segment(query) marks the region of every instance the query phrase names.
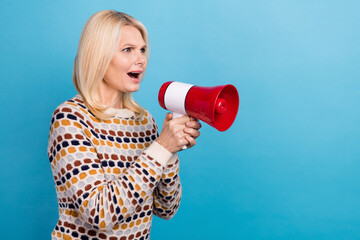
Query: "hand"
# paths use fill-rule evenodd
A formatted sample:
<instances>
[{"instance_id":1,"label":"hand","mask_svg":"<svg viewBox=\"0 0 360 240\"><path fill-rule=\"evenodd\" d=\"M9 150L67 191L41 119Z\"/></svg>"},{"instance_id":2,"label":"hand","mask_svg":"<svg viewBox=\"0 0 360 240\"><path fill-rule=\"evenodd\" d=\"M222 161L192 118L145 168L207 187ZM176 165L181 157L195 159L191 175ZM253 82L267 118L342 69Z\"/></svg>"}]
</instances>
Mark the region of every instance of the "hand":
<instances>
[{"instance_id":1,"label":"hand","mask_svg":"<svg viewBox=\"0 0 360 240\"><path fill-rule=\"evenodd\" d=\"M192 147L196 144L196 140L194 140L200 136L199 128L200 130L201 126L201 123L196 118L190 117L190 121L186 122L185 126L187 127L185 129L184 127L184 132L188 134L188 135L185 136L186 140L190 143L186 145L187 149Z\"/></svg>"},{"instance_id":2,"label":"hand","mask_svg":"<svg viewBox=\"0 0 360 240\"><path fill-rule=\"evenodd\" d=\"M156 141L170 152L173 153L177 152L182 149L185 145L189 148L196 144L196 139L201 133L197 130L201 128L201 124L196 120L188 116L184 116L177 118L173 118L173 114L167 113L165 118L162 130L157 140Z\"/></svg>"}]
</instances>

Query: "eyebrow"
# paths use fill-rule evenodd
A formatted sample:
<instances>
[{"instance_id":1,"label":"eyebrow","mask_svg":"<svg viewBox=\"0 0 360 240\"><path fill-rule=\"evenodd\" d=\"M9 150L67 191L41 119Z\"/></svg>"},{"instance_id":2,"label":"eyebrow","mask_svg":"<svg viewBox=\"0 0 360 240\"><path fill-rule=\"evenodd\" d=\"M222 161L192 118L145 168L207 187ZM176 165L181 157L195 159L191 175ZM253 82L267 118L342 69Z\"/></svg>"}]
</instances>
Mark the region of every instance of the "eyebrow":
<instances>
[{"instance_id":1,"label":"eyebrow","mask_svg":"<svg viewBox=\"0 0 360 240\"><path fill-rule=\"evenodd\" d=\"M125 43L127 44L123 44L122 47L136 47L136 45L129 43ZM145 44L140 48L147 48L147 45Z\"/></svg>"}]
</instances>

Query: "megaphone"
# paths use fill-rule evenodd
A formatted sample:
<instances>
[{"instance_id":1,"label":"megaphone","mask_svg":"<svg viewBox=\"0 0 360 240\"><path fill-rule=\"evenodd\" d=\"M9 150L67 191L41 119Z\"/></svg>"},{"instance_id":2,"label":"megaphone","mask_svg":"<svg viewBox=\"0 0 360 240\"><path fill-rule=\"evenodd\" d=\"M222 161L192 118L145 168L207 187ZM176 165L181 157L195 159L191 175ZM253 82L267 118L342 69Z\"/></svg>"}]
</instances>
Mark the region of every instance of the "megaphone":
<instances>
[{"instance_id":1,"label":"megaphone","mask_svg":"<svg viewBox=\"0 0 360 240\"><path fill-rule=\"evenodd\" d=\"M238 111L239 103L239 96L236 88L231 84L212 87L202 87L190 84L172 81L170 81L163 84L159 90L158 99L160 105L165 109L173 112L175 117L186 115L192 116L205 122L219 131L225 131L230 128L235 120Z\"/></svg>"}]
</instances>

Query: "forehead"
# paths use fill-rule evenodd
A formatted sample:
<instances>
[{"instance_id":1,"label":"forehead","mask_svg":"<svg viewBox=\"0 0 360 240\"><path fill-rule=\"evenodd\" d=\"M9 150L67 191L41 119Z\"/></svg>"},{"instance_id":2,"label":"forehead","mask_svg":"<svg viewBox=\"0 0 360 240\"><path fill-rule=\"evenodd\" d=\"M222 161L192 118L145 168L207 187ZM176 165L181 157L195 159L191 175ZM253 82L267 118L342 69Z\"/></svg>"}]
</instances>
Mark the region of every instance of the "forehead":
<instances>
[{"instance_id":1,"label":"forehead","mask_svg":"<svg viewBox=\"0 0 360 240\"><path fill-rule=\"evenodd\" d=\"M141 33L136 27L132 26L125 26L121 28L120 38L119 41L120 45L124 44L141 45L145 45L145 42L141 34Z\"/></svg>"}]
</instances>

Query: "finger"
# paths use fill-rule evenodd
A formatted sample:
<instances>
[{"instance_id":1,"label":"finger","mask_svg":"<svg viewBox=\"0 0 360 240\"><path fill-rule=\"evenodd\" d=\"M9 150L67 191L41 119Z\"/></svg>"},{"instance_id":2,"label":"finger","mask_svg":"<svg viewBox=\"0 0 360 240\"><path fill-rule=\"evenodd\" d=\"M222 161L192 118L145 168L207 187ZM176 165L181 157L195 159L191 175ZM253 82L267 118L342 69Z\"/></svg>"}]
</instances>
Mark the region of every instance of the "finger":
<instances>
[{"instance_id":1,"label":"finger","mask_svg":"<svg viewBox=\"0 0 360 240\"><path fill-rule=\"evenodd\" d=\"M196 140L193 138L187 135L186 137L185 135L185 137L188 142L187 148L188 147L189 148L193 147L196 143Z\"/></svg>"},{"instance_id":2,"label":"finger","mask_svg":"<svg viewBox=\"0 0 360 240\"><path fill-rule=\"evenodd\" d=\"M200 122L198 121L190 121L186 123L186 126L192 128L199 130L202 126Z\"/></svg>"},{"instance_id":3,"label":"finger","mask_svg":"<svg viewBox=\"0 0 360 240\"><path fill-rule=\"evenodd\" d=\"M179 149L178 151L182 151L182 150L187 148L190 147L190 143L189 142L186 138L185 135L183 138L178 141L178 145ZM186 148L183 147L187 146L186 147Z\"/></svg>"},{"instance_id":4,"label":"finger","mask_svg":"<svg viewBox=\"0 0 360 240\"><path fill-rule=\"evenodd\" d=\"M197 130L193 128L184 128L184 132L188 134L192 137L194 138L198 138L200 135L200 131Z\"/></svg>"},{"instance_id":5,"label":"finger","mask_svg":"<svg viewBox=\"0 0 360 240\"><path fill-rule=\"evenodd\" d=\"M190 121L190 117L186 115L176 118L172 119L178 124L182 124L181 125L185 124L185 123Z\"/></svg>"}]
</instances>

